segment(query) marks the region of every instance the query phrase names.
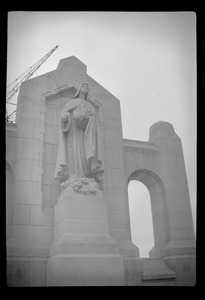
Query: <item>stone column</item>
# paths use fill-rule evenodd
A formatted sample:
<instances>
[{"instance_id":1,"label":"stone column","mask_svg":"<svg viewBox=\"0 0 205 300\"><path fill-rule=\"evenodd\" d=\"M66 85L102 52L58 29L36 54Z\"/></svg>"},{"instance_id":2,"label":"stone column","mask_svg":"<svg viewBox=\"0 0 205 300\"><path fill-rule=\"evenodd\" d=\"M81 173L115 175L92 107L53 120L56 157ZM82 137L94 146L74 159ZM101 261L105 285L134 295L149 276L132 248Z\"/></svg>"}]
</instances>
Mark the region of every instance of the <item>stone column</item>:
<instances>
[{"instance_id":1,"label":"stone column","mask_svg":"<svg viewBox=\"0 0 205 300\"><path fill-rule=\"evenodd\" d=\"M110 236L108 228L107 203L104 200L102 190L92 194L81 194L70 189L65 189L59 197L57 203L54 208L54 240L50 248L49 255L47 273L47 285L52 286L89 286L124 285L124 276L123 259L119 252L116 241Z\"/></svg>"},{"instance_id":2,"label":"stone column","mask_svg":"<svg viewBox=\"0 0 205 300\"><path fill-rule=\"evenodd\" d=\"M149 142L154 142L160 151L160 172L161 178L165 185L167 205L168 215L168 235L167 239L168 241L164 249L164 258L171 268L178 273L178 284L189 284L194 283L195 277L195 240L193 223L190 200L187 179L184 158L181 140L175 132L171 123L161 121L154 124L150 127L150 135Z\"/></svg>"}]
</instances>

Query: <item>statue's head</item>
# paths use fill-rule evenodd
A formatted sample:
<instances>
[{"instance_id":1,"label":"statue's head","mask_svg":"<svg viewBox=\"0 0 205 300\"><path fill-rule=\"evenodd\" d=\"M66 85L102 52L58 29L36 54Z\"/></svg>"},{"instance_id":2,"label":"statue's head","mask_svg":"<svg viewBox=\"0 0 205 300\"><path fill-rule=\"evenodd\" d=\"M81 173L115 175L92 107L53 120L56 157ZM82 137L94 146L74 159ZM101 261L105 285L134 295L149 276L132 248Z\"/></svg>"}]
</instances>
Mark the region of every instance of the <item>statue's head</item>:
<instances>
[{"instance_id":1,"label":"statue's head","mask_svg":"<svg viewBox=\"0 0 205 300\"><path fill-rule=\"evenodd\" d=\"M89 88L87 83L83 82L79 87L74 97L75 98L76 98L80 95L78 94L84 94L85 96L85 100L87 100L88 96L88 94Z\"/></svg>"}]
</instances>

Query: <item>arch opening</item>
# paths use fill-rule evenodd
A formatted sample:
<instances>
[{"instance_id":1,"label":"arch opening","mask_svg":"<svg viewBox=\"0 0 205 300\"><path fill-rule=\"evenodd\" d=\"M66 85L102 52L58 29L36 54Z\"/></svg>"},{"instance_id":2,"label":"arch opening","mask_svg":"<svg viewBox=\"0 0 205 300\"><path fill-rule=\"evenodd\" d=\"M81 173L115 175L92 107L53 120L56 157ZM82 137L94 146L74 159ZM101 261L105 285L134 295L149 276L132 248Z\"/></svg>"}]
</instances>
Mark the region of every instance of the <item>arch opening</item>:
<instances>
[{"instance_id":1,"label":"arch opening","mask_svg":"<svg viewBox=\"0 0 205 300\"><path fill-rule=\"evenodd\" d=\"M142 258L149 257L149 252L154 245L154 241L153 224L150 199L150 195L148 190L145 185L140 182L135 180L131 180L128 186L128 193L129 203L130 217L131 233L132 241L139 249L141 259Z\"/></svg>"},{"instance_id":2,"label":"arch opening","mask_svg":"<svg viewBox=\"0 0 205 300\"><path fill-rule=\"evenodd\" d=\"M165 256L163 250L170 237L169 222L167 204L166 193L164 185L162 181L158 175L153 172L149 170L140 169L136 171L131 174L128 180L128 193L129 191L129 184L132 180L139 181L148 188L150 203L151 201L151 216L153 217L148 216L150 211L149 200L144 201L144 205L147 211L142 211L136 212L136 210L132 211L131 214L140 214L144 215L148 214L144 221L149 222L146 224L151 224L151 219L152 221L153 227L154 244L153 248L149 251L149 257L156 258ZM142 233L144 228L139 223L139 227ZM137 204L136 198L138 197L134 197ZM131 223L131 229L133 230L132 225ZM148 236L151 236L150 232Z\"/></svg>"}]
</instances>

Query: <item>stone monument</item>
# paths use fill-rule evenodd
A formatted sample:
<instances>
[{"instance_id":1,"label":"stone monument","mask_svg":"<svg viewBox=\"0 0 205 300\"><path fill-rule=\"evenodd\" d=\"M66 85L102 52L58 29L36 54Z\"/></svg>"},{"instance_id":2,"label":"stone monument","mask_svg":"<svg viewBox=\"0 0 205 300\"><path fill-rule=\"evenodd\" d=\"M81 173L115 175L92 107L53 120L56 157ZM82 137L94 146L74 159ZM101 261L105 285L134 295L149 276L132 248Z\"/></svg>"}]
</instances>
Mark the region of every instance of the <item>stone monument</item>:
<instances>
[{"instance_id":1,"label":"stone monument","mask_svg":"<svg viewBox=\"0 0 205 300\"><path fill-rule=\"evenodd\" d=\"M86 66L74 56L61 60L56 70L31 79L22 84L18 98L17 115L17 124L7 124L6 147L7 203L6 207L7 249L7 280L9 286L54 286L161 285L195 285L195 240L187 180L181 140L175 132L171 123L161 121L152 125L148 142L123 139L120 108L120 101L87 74ZM139 180L147 187L150 193L154 234L154 244L147 259L140 259L139 250L131 241L128 198L128 185L131 180Z\"/></svg>"},{"instance_id":2,"label":"stone monument","mask_svg":"<svg viewBox=\"0 0 205 300\"><path fill-rule=\"evenodd\" d=\"M123 259L119 252L117 242L109 235L107 207L103 197L103 192L98 188L98 184L101 180L104 169L99 121L97 115L98 106L94 104L97 111L88 99L88 84L82 83L73 99L68 99L67 103L60 114L58 147L55 174L55 178L61 182L62 191L54 208L54 241L50 247L49 254L47 274L47 285L61 285L65 286L70 285L123 285L124 281Z\"/></svg>"}]
</instances>

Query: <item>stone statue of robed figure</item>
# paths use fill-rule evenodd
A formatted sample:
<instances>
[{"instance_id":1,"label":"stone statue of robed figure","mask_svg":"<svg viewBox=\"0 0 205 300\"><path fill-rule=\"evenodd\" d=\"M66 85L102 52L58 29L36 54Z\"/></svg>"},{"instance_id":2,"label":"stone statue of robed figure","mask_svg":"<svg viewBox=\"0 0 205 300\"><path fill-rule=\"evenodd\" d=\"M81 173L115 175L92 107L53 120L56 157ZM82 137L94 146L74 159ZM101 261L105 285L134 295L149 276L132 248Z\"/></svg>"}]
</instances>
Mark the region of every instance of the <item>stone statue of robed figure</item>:
<instances>
[{"instance_id":1,"label":"stone statue of robed figure","mask_svg":"<svg viewBox=\"0 0 205 300\"><path fill-rule=\"evenodd\" d=\"M55 173L55 179L59 180L63 189L69 187L78 192L86 193L89 192L95 192L97 186L97 182L101 181L101 178L104 171L104 167L101 143L101 132L98 117L94 107L89 100L88 93L89 89L87 83L82 83L78 89L74 98L70 99L63 109L60 114L59 127L59 136L57 157Z\"/></svg>"}]
</instances>

